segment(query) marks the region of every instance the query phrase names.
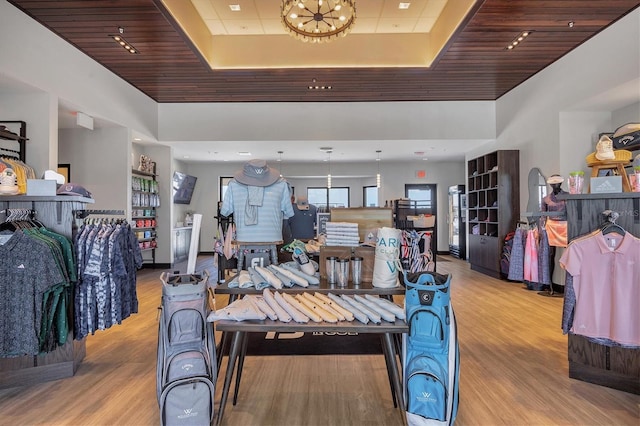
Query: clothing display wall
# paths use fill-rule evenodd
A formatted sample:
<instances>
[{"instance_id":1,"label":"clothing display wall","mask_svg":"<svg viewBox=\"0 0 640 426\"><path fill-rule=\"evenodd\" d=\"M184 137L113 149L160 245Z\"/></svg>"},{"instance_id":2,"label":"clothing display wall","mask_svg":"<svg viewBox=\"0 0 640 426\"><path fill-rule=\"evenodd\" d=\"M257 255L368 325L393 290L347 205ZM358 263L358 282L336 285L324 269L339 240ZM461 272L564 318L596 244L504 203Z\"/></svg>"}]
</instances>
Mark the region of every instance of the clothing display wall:
<instances>
[{"instance_id":1,"label":"clothing display wall","mask_svg":"<svg viewBox=\"0 0 640 426\"><path fill-rule=\"evenodd\" d=\"M35 356L31 354L11 357L0 357L0 388L13 387L18 383L22 385L29 385L73 376L85 354L85 340L74 340L69 333L65 343L54 348L48 347L49 352L40 352ZM74 212L84 210L86 205L93 203L93 199L77 196L38 196L16 195L0 197L0 222L5 221L10 215L9 211L16 209L23 209L35 212L33 217L51 232L62 235L72 242L75 219ZM51 263L51 254L44 256L45 250L39 252L29 251L23 255L27 257L16 266L17 272L31 270L33 265L45 262L52 267L41 267L43 274L38 281L38 288L59 289L56 285L60 275L55 270L74 257L65 255L64 263L58 259ZM66 329L56 321L65 317L59 316L52 323L47 335L57 338L56 331ZM72 297L58 301L58 307L63 302L68 302L68 331L73 334L70 312L72 305ZM53 305L57 293L53 292L54 297L46 299ZM5 278L10 277L3 273L2 288L6 283ZM71 275L74 268L67 268L67 272ZM3 311L0 315L4 319L8 314ZM32 318L28 322L35 323L38 319ZM24 269L19 266L24 264ZM34 312L38 309L34 306Z\"/></svg>"},{"instance_id":2,"label":"clothing display wall","mask_svg":"<svg viewBox=\"0 0 640 426\"><path fill-rule=\"evenodd\" d=\"M611 342L599 342L579 334L568 333L568 344L569 377L640 395L640 349L622 346ZM568 237L570 244L600 228L606 220L603 214L607 209L620 213L616 223L624 229L625 236L640 238L640 193L614 193L612 194L578 194L563 195L567 205ZM608 263L609 267L615 267L606 271L607 265L601 261L599 265L609 279L600 288L609 288L618 275L614 264ZM637 261L631 283L626 281L622 288L633 289L640 285L640 274L637 269L639 265ZM569 287L571 276L568 272L566 281L565 311L571 311ZM634 303L633 294L629 294L627 303ZM591 314L596 318L603 312L600 310ZM632 331L631 317L625 321ZM607 255L608 248L600 255ZM608 292L608 298L613 295ZM637 303L634 309L638 310Z\"/></svg>"}]
</instances>

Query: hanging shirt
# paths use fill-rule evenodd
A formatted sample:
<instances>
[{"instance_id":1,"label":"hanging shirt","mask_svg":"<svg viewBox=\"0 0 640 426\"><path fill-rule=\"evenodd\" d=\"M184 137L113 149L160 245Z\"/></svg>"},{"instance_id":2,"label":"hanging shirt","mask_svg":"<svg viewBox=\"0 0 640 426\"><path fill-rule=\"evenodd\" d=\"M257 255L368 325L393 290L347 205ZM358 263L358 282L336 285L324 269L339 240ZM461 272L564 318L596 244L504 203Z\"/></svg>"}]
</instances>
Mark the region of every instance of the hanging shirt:
<instances>
[{"instance_id":1,"label":"hanging shirt","mask_svg":"<svg viewBox=\"0 0 640 426\"><path fill-rule=\"evenodd\" d=\"M601 230L572 241L560 259L560 263L573 278L573 286L576 299L573 322L571 329L572 333L588 337L609 339L624 345L640 345L640 240L627 232L623 237L615 233L603 235Z\"/></svg>"},{"instance_id":2,"label":"hanging shirt","mask_svg":"<svg viewBox=\"0 0 640 426\"><path fill-rule=\"evenodd\" d=\"M48 246L43 242L27 236L18 230L11 237L7 242L0 246L0 318L0 356L5 357L39 354L40 345L39 338L43 315L43 296L52 286L64 285L64 278Z\"/></svg>"}]
</instances>

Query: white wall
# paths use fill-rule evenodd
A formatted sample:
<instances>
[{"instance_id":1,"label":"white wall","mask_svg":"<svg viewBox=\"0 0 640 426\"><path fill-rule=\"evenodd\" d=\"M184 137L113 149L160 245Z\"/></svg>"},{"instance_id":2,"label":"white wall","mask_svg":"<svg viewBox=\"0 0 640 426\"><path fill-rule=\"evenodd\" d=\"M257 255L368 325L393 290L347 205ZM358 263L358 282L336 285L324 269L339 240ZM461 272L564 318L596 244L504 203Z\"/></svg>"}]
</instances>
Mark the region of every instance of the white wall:
<instances>
[{"instance_id":1,"label":"white wall","mask_svg":"<svg viewBox=\"0 0 640 426\"><path fill-rule=\"evenodd\" d=\"M379 198L383 206L385 201L404 197L404 183L437 183L438 197L438 251L448 251L447 219L448 201L448 187L464 183L464 162L449 162L431 163L427 162L393 163L383 162L380 167L382 182ZM217 213L219 178L232 176L242 168L242 163L233 163L222 162L213 164L187 164L187 168L181 170L198 178L192 202L187 209L203 215L202 230L200 242L200 251L212 251L217 224L214 217ZM357 163L343 164L332 164L332 185L337 186L351 186L351 207L362 207L362 184L374 184L377 168L372 169L372 165ZM300 176L318 176L314 179L295 177L289 179L297 194L305 192L308 186L326 186L327 163L316 164L304 163L286 163L284 167L285 175ZM414 173L418 170L426 170L426 179L418 179ZM278 168L277 163L269 163L271 167ZM361 176L371 176L366 179Z\"/></svg>"},{"instance_id":2,"label":"white wall","mask_svg":"<svg viewBox=\"0 0 640 426\"><path fill-rule=\"evenodd\" d=\"M25 121L27 125L27 136L30 140L26 142L26 148L28 164L36 170L37 177L41 177L43 172L48 169L57 170L57 147L58 141L57 130L57 98L53 97L46 93L37 91L32 91L27 93L0 93L0 119L11 121ZM17 149L18 145L12 146L5 142L4 146L10 149ZM53 103L55 107L51 108ZM52 119L55 114L55 120Z\"/></svg>"},{"instance_id":3,"label":"white wall","mask_svg":"<svg viewBox=\"0 0 640 426\"><path fill-rule=\"evenodd\" d=\"M521 212L526 211L527 193L527 174L532 167L539 167L546 174L559 173L567 177L569 171L576 169L586 169L584 159L593 149L594 140L598 133L614 131L616 126L611 119L611 112L621 110L620 115L631 121L640 122L640 117L633 118L633 114L638 111L638 107L633 107L640 99L640 10L636 9L613 26L608 28L590 40L497 100L497 140L493 148L504 149L520 149ZM627 91L620 96L619 88L623 88ZM473 158L477 152L467 158Z\"/></svg>"},{"instance_id":4,"label":"white wall","mask_svg":"<svg viewBox=\"0 0 640 426\"><path fill-rule=\"evenodd\" d=\"M107 119L122 126L132 128L153 138L157 132L157 104L151 99L125 81L118 77L102 66L7 2L3 0L0 3L0 51L2 55L0 62L0 74L25 83L77 106L78 110L93 116Z\"/></svg>"},{"instance_id":5,"label":"white wall","mask_svg":"<svg viewBox=\"0 0 640 426\"><path fill-rule=\"evenodd\" d=\"M80 184L92 193L96 203L86 207L90 209L129 210L130 190L130 169L126 160L129 154L129 135L126 128L106 128L93 130L81 129L60 129L59 134L59 163L70 163L70 181Z\"/></svg>"},{"instance_id":6,"label":"white wall","mask_svg":"<svg viewBox=\"0 0 640 426\"><path fill-rule=\"evenodd\" d=\"M475 102L381 102L335 103L230 103L160 104L158 108L159 120L159 140L166 141L266 141L298 140L302 141L327 140L386 140L390 141L403 140L449 139L474 140L495 139L495 107L493 102L479 101ZM297 127L291 123L305 123Z\"/></svg>"}]
</instances>

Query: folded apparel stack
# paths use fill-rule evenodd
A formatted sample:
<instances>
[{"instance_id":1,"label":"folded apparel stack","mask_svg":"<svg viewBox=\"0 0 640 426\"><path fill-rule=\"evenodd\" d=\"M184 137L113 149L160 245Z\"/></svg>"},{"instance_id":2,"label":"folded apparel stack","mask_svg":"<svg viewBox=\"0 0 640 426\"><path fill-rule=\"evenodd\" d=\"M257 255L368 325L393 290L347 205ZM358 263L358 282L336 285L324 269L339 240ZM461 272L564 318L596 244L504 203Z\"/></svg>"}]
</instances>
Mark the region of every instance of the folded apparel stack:
<instances>
[{"instance_id":1,"label":"folded apparel stack","mask_svg":"<svg viewBox=\"0 0 640 426\"><path fill-rule=\"evenodd\" d=\"M326 222L326 241L325 245L330 246L358 246L360 241L359 239L358 224L349 222Z\"/></svg>"}]
</instances>

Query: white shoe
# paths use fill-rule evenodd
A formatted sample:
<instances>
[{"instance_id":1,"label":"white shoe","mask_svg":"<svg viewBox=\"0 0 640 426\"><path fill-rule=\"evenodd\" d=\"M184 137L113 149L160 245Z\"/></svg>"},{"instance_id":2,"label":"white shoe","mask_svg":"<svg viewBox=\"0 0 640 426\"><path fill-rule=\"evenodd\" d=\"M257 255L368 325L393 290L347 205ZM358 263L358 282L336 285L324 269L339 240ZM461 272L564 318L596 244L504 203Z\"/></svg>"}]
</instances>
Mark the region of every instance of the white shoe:
<instances>
[{"instance_id":1,"label":"white shoe","mask_svg":"<svg viewBox=\"0 0 640 426\"><path fill-rule=\"evenodd\" d=\"M18 194L19 190L17 183L17 177L14 171L10 168L5 168L0 175L0 195L13 195Z\"/></svg>"}]
</instances>

